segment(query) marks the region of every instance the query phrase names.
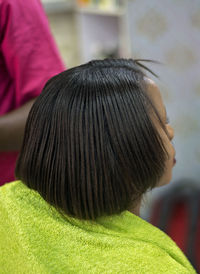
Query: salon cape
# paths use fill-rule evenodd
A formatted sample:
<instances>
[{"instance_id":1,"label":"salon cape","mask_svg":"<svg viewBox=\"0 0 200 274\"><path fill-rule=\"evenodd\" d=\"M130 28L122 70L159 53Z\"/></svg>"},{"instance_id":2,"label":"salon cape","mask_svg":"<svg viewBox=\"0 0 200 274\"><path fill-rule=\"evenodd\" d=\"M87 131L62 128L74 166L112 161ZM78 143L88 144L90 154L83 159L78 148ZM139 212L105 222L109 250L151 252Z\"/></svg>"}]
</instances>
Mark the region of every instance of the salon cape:
<instances>
[{"instance_id":1,"label":"salon cape","mask_svg":"<svg viewBox=\"0 0 200 274\"><path fill-rule=\"evenodd\" d=\"M173 274L196 273L186 258L181 251L169 237L158 229L147 222L127 211L115 216L107 217L102 217L94 221L83 221L60 214L55 208L51 206L35 191L30 189L20 181L17 181L0 187L0 273L14 274L21 273L36 273L40 274L45 273L135 273L145 274L154 273L166 273Z\"/></svg>"}]
</instances>

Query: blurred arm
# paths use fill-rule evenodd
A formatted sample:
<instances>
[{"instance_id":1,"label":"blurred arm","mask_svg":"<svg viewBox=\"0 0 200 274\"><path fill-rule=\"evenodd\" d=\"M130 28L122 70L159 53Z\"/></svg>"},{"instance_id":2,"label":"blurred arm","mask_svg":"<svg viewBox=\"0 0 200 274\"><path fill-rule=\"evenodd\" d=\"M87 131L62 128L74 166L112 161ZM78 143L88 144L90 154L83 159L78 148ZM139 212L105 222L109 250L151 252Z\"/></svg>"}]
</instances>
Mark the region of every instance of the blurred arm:
<instances>
[{"instance_id":1,"label":"blurred arm","mask_svg":"<svg viewBox=\"0 0 200 274\"><path fill-rule=\"evenodd\" d=\"M20 148L22 143L25 125L30 110L35 100L34 98L19 108L8 113L6 115L0 116L0 151L10 151L10 150L14 151L18 151Z\"/></svg>"}]
</instances>

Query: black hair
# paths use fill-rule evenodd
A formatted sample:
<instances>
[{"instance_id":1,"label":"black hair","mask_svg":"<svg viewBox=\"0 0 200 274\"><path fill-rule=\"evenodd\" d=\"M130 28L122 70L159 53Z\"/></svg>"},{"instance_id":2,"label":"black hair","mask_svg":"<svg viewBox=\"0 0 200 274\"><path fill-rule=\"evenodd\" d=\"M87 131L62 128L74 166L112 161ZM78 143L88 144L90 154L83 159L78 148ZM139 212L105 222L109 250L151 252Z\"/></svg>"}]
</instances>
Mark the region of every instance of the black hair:
<instances>
[{"instance_id":1,"label":"black hair","mask_svg":"<svg viewBox=\"0 0 200 274\"><path fill-rule=\"evenodd\" d=\"M116 214L128 209L149 189L153 188L158 182L164 171L167 154L159 134L152 119L152 113L161 121L156 109L147 94L143 71L140 62L129 59L107 59L103 60L96 60L65 71L50 79L37 99L32 108L28 117L23 144L16 166L16 177L24 182L28 187L37 191L49 203L68 215L82 219L94 219L100 216Z\"/></svg>"}]
</instances>

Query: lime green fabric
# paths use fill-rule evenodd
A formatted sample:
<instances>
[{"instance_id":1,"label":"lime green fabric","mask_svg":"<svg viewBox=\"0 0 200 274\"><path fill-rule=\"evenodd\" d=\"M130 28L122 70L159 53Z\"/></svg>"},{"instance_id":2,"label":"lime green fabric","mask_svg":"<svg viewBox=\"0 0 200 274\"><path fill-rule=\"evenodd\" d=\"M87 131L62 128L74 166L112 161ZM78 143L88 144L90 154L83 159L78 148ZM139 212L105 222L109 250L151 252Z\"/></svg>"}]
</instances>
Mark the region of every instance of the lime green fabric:
<instances>
[{"instance_id":1,"label":"lime green fabric","mask_svg":"<svg viewBox=\"0 0 200 274\"><path fill-rule=\"evenodd\" d=\"M196 273L183 254L171 239L158 229L140 218L127 211L119 215L110 217L103 217L94 222L84 221L79 220L65 216L63 216L52 207L36 192L27 188L20 180L0 187L0 273L7 274L13 274L32 273L36 274L45 273L137 273L145 274L152 273L158 274L163 273L177 274Z\"/></svg>"}]
</instances>

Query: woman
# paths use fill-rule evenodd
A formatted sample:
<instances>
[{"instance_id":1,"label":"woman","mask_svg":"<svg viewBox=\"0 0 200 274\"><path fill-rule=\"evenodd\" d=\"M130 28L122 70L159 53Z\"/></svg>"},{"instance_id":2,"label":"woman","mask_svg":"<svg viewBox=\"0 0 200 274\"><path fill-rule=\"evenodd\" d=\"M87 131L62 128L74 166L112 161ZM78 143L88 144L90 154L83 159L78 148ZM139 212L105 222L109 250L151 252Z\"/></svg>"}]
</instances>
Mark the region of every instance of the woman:
<instances>
[{"instance_id":1,"label":"woman","mask_svg":"<svg viewBox=\"0 0 200 274\"><path fill-rule=\"evenodd\" d=\"M49 81L31 109L27 122L23 144L16 168L17 181L1 188L0 193L0 246L4 253L0 258L5 273L43 273L182 273L195 273L191 265L172 240L168 236L139 217L139 210L142 197L147 190L170 183L175 159L175 151L171 143L174 132L167 120L166 113L159 90L154 82L145 76L138 61L120 59L99 61L93 61L61 73Z\"/></svg>"}]
</instances>

